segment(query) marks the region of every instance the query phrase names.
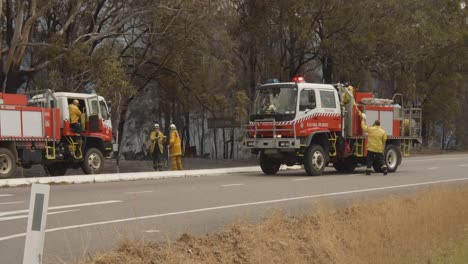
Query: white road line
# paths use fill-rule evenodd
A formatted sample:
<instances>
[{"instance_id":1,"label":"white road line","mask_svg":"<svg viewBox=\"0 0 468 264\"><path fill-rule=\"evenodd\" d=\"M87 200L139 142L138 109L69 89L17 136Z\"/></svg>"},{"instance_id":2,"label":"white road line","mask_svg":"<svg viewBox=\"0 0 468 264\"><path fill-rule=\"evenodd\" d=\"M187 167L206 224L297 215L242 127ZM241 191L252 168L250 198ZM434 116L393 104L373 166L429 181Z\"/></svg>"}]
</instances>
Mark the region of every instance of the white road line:
<instances>
[{"instance_id":1,"label":"white road line","mask_svg":"<svg viewBox=\"0 0 468 264\"><path fill-rule=\"evenodd\" d=\"M0 222L3 221L7 221L11 220L27 218L29 216L27 215L21 215L19 216L14 216L4 217L0 217ZM81 209L75 209L73 210L68 210L53 212L49 212L48 215L51 215L65 213L78 211Z\"/></svg>"},{"instance_id":2,"label":"white road line","mask_svg":"<svg viewBox=\"0 0 468 264\"><path fill-rule=\"evenodd\" d=\"M430 167L432 168L428 168L428 170L435 170L440 168L438 167Z\"/></svg>"},{"instance_id":3,"label":"white road line","mask_svg":"<svg viewBox=\"0 0 468 264\"><path fill-rule=\"evenodd\" d=\"M308 199L345 195L357 193L362 193L385 190L402 188L420 186L463 181L467 181L468 178L460 178L454 179L409 184L381 187L348 191L321 194L304 196L285 198L281 199L269 200L246 203L234 204L222 206L204 208L182 211L150 215L112 220L106 221L89 223L85 224L60 227L56 228L47 229L46 232L52 232L75 229L85 227L97 226L118 223L141 220L164 217L211 211L218 210L250 206L276 203ZM0 237L0 241L2 241L25 236L25 233L21 233L8 236Z\"/></svg>"},{"instance_id":4,"label":"white road line","mask_svg":"<svg viewBox=\"0 0 468 264\"><path fill-rule=\"evenodd\" d=\"M0 203L0 205L16 204L23 203L24 203L24 201L17 201L13 202L6 202Z\"/></svg>"},{"instance_id":5,"label":"white road line","mask_svg":"<svg viewBox=\"0 0 468 264\"><path fill-rule=\"evenodd\" d=\"M47 209L51 210L60 209L64 209L78 207L84 207L97 205L101 205L115 203L119 203L123 201L117 200L110 200L108 201L103 201L90 203L74 204L60 206L50 207ZM14 215L15 214L25 213L29 212L29 209L26 209L22 210L10 211L4 212L0 212L0 216Z\"/></svg>"},{"instance_id":6,"label":"white road line","mask_svg":"<svg viewBox=\"0 0 468 264\"><path fill-rule=\"evenodd\" d=\"M0 197L10 197L15 195L9 194L0 194Z\"/></svg>"},{"instance_id":7,"label":"white road line","mask_svg":"<svg viewBox=\"0 0 468 264\"><path fill-rule=\"evenodd\" d=\"M221 187L227 187L238 186L242 186L245 184L227 184L225 185L221 185Z\"/></svg>"},{"instance_id":8,"label":"white road line","mask_svg":"<svg viewBox=\"0 0 468 264\"><path fill-rule=\"evenodd\" d=\"M16 238L23 237L27 234L23 233L20 233L18 234L12 235L10 236L0 237L0 241L3 241L12 239Z\"/></svg>"},{"instance_id":9,"label":"white road line","mask_svg":"<svg viewBox=\"0 0 468 264\"><path fill-rule=\"evenodd\" d=\"M463 165L458 165L461 167L468 167L468 164L461 164Z\"/></svg>"},{"instance_id":10,"label":"white road line","mask_svg":"<svg viewBox=\"0 0 468 264\"><path fill-rule=\"evenodd\" d=\"M312 179L312 177L308 178L303 178L293 179L293 181L303 181Z\"/></svg>"},{"instance_id":11,"label":"white road line","mask_svg":"<svg viewBox=\"0 0 468 264\"><path fill-rule=\"evenodd\" d=\"M125 194L130 194L128 195L135 194L140 194L147 193L151 193L154 191L140 191L136 192L125 192Z\"/></svg>"},{"instance_id":12,"label":"white road line","mask_svg":"<svg viewBox=\"0 0 468 264\"><path fill-rule=\"evenodd\" d=\"M80 211L80 209L75 209L71 210L66 210L53 212L49 212L48 215L52 215L64 213L73 212Z\"/></svg>"},{"instance_id":13,"label":"white road line","mask_svg":"<svg viewBox=\"0 0 468 264\"><path fill-rule=\"evenodd\" d=\"M161 231L159 230L147 230L143 232L150 233L158 233Z\"/></svg>"}]
</instances>

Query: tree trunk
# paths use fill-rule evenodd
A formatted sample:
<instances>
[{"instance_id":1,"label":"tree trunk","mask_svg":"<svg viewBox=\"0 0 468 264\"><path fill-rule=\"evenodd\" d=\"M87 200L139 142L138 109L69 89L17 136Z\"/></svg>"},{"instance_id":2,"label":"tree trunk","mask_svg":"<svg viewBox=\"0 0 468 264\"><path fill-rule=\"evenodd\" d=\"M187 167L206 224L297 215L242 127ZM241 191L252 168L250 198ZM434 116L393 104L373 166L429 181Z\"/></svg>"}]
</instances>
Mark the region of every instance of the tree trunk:
<instances>
[{"instance_id":1,"label":"tree trunk","mask_svg":"<svg viewBox=\"0 0 468 264\"><path fill-rule=\"evenodd\" d=\"M212 129L214 130L214 140L215 154L215 158L217 161L218 155L217 140L217 130L216 128Z\"/></svg>"},{"instance_id":2,"label":"tree trunk","mask_svg":"<svg viewBox=\"0 0 468 264\"><path fill-rule=\"evenodd\" d=\"M164 130L166 134L169 132L170 121L170 117L171 117L169 109L165 109L163 115L164 113ZM160 119L159 122L162 122L162 119Z\"/></svg>"},{"instance_id":3,"label":"tree trunk","mask_svg":"<svg viewBox=\"0 0 468 264\"><path fill-rule=\"evenodd\" d=\"M234 136L235 130L233 127L231 130L231 140L230 138L231 142L230 157L230 159L233 159L234 149Z\"/></svg>"},{"instance_id":4,"label":"tree trunk","mask_svg":"<svg viewBox=\"0 0 468 264\"><path fill-rule=\"evenodd\" d=\"M204 155L204 145L205 127L205 109L202 110L201 127L200 145L200 156L203 157Z\"/></svg>"},{"instance_id":5,"label":"tree trunk","mask_svg":"<svg viewBox=\"0 0 468 264\"><path fill-rule=\"evenodd\" d=\"M227 145L225 134L225 128L222 129L223 145L223 159L227 159L228 157L227 158L227 153L228 151L226 147Z\"/></svg>"},{"instance_id":6,"label":"tree trunk","mask_svg":"<svg viewBox=\"0 0 468 264\"><path fill-rule=\"evenodd\" d=\"M257 60L256 55L257 55L252 46L249 49L249 70L250 88L249 95L250 99L253 99L255 94L255 89L257 84L256 81L256 70Z\"/></svg>"},{"instance_id":7,"label":"tree trunk","mask_svg":"<svg viewBox=\"0 0 468 264\"><path fill-rule=\"evenodd\" d=\"M119 166L119 162L121 153L120 154L122 140L124 133L124 127L126 123L126 117L129 103L133 100L131 99L129 99L123 106L121 111L120 114L118 126L118 131L117 131L119 136L117 142L119 147L118 150L118 154L116 158L117 166Z\"/></svg>"},{"instance_id":8,"label":"tree trunk","mask_svg":"<svg viewBox=\"0 0 468 264\"><path fill-rule=\"evenodd\" d=\"M444 150L445 148L445 139L446 135L445 135L446 133L445 128L445 124L442 125L442 129L441 144L441 149Z\"/></svg>"},{"instance_id":9,"label":"tree trunk","mask_svg":"<svg viewBox=\"0 0 468 264\"><path fill-rule=\"evenodd\" d=\"M186 150L190 149L190 119L189 112L187 112L185 116L185 125L186 135L185 150L188 151ZM195 153L192 153L192 155L195 155Z\"/></svg>"},{"instance_id":10,"label":"tree trunk","mask_svg":"<svg viewBox=\"0 0 468 264\"><path fill-rule=\"evenodd\" d=\"M333 79L332 77L333 75L333 62L331 56L328 55L321 59L322 64L322 68L323 76L324 83L332 83Z\"/></svg>"},{"instance_id":11,"label":"tree trunk","mask_svg":"<svg viewBox=\"0 0 468 264\"><path fill-rule=\"evenodd\" d=\"M6 82L6 87L4 87L5 80L3 78L1 81L1 85L4 89L6 93L15 94L17 93L17 89L22 85L21 74L19 70L19 66L13 65L11 65Z\"/></svg>"}]
</instances>

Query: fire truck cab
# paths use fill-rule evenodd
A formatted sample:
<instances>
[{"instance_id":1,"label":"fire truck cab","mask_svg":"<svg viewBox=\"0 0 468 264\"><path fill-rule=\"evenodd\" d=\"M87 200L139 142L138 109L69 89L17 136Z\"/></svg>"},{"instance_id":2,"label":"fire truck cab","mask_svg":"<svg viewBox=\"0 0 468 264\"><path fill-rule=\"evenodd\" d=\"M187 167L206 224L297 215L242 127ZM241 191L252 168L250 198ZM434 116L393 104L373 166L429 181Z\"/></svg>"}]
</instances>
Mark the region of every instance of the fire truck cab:
<instances>
[{"instance_id":1,"label":"fire truck cab","mask_svg":"<svg viewBox=\"0 0 468 264\"><path fill-rule=\"evenodd\" d=\"M308 175L321 175L328 164L332 163L336 170L343 172L352 172L360 164L365 164L367 153L366 149L367 137L361 130L361 119L357 113L361 112L367 115L367 125L371 125L376 120L380 120L383 128L387 133L388 138L384 155L389 172L394 172L401 162L402 156L409 155L410 146L415 142L421 142L420 126L421 122L421 109L415 108L403 109L399 104L394 104L394 100L374 98L374 94L355 92L352 88L339 84L335 85L307 83L300 77L290 82L265 84L257 88L250 117L249 123L245 128L244 146L251 149L252 153L260 155L260 165L263 172L267 174L276 174L283 163L289 166L297 164L303 165ZM373 167L377 172L381 169Z\"/></svg>"}]
</instances>

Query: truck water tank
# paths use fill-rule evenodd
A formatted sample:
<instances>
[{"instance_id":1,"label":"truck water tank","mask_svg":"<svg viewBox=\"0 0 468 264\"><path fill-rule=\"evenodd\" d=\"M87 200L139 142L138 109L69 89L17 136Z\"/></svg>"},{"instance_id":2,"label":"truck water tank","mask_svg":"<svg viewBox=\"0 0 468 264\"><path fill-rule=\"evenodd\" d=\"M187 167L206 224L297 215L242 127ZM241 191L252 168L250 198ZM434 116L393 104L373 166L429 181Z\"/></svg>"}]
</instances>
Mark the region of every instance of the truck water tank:
<instances>
[{"instance_id":1,"label":"truck water tank","mask_svg":"<svg viewBox=\"0 0 468 264\"><path fill-rule=\"evenodd\" d=\"M402 107L398 104L395 104L393 105L394 109L394 120L402 120L403 112L403 111Z\"/></svg>"}]
</instances>

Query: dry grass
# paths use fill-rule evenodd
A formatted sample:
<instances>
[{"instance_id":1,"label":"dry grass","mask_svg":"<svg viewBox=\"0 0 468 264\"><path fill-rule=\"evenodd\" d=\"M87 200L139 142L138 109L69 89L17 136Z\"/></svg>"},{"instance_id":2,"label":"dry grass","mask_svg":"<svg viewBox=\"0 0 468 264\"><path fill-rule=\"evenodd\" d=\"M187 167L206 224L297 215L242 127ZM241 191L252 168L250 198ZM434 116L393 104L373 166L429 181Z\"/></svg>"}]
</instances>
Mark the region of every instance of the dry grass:
<instances>
[{"instance_id":1,"label":"dry grass","mask_svg":"<svg viewBox=\"0 0 468 264\"><path fill-rule=\"evenodd\" d=\"M449 244L459 240L467 241L468 213L468 186L427 189L411 197L388 197L377 202L355 201L352 206L344 209L334 209L321 203L316 205L312 213L293 217L288 216L281 212L275 212L270 215L260 224L237 222L227 226L223 232L202 236L182 235L177 241L166 243L154 243L142 241L123 241L115 251L95 256L93 259L77 263L96 264L204 263L433 263L432 260L446 257L453 249Z\"/></svg>"}]
</instances>

